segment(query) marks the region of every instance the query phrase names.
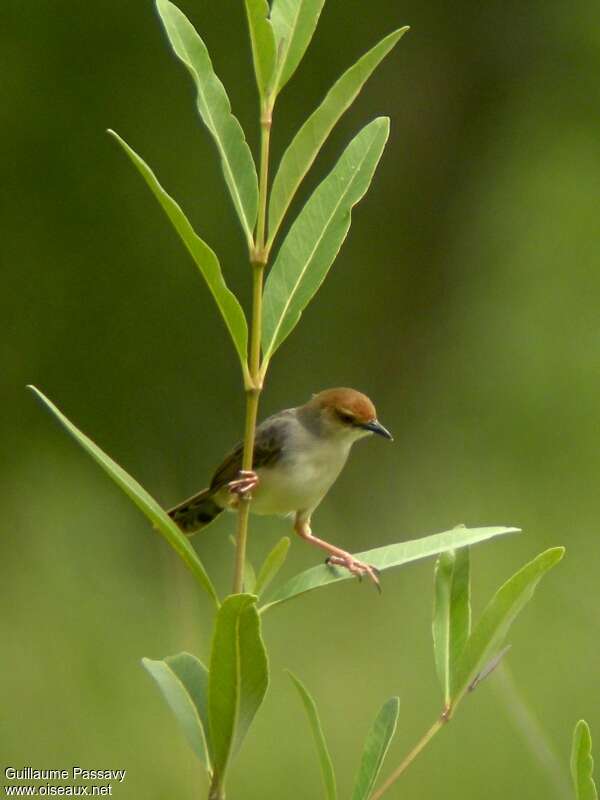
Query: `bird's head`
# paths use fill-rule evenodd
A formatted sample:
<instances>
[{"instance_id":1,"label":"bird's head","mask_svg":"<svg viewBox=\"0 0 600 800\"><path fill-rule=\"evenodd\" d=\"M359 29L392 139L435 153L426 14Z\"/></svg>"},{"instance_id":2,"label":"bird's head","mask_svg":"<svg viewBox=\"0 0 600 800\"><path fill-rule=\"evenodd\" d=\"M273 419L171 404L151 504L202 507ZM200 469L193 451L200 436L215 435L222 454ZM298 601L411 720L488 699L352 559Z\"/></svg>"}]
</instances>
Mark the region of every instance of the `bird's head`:
<instances>
[{"instance_id":1,"label":"bird's head","mask_svg":"<svg viewBox=\"0 0 600 800\"><path fill-rule=\"evenodd\" d=\"M375 407L367 396L355 390L348 388L335 388L323 391L313 396L305 408L318 422L320 430L325 435L342 439L351 443L359 439L372 434L378 434L389 440L393 440L392 434L377 420Z\"/></svg>"}]
</instances>

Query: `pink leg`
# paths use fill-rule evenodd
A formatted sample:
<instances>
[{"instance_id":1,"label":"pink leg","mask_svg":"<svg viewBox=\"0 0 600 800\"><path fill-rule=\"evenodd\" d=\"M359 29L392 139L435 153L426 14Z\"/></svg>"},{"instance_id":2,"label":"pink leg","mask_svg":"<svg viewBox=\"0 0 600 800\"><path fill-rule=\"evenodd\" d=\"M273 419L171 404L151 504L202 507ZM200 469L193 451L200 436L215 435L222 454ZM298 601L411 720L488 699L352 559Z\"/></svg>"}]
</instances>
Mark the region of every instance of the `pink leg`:
<instances>
[{"instance_id":1,"label":"pink leg","mask_svg":"<svg viewBox=\"0 0 600 800\"><path fill-rule=\"evenodd\" d=\"M318 538L313 535L310 526L309 521L297 514L295 522L295 530L299 536L308 542L324 550L329 553L329 557L326 562L333 565L341 566L347 569L354 575L360 578L364 575L368 575L375 584L379 591L381 591L378 574L378 570L374 567L356 559L349 553L327 542Z\"/></svg>"},{"instance_id":2,"label":"pink leg","mask_svg":"<svg viewBox=\"0 0 600 800\"><path fill-rule=\"evenodd\" d=\"M228 488L231 493L240 496L238 497L250 496L251 491L257 487L259 483L259 476L253 471L240 470L238 474L238 478L228 483Z\"/></svg>"}]
</instances>

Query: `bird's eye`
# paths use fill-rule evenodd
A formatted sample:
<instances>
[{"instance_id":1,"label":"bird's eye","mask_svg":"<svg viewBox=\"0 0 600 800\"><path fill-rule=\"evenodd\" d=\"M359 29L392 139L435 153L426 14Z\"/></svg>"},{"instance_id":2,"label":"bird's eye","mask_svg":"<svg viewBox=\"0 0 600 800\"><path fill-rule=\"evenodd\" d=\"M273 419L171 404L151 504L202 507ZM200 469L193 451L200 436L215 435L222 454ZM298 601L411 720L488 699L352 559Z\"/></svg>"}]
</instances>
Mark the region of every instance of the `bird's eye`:
<instances>
[{"instance_id":1,"label":"bird's eye","mask_svg":"<svg viewBox=\"0 0 600 800\"><path fill-rule=\"evenodd\" d=\"M350 414L342 411L338 411L338 419L345 424L352 425L355 421L354 417Z\"/></svg>"}]
</instances>

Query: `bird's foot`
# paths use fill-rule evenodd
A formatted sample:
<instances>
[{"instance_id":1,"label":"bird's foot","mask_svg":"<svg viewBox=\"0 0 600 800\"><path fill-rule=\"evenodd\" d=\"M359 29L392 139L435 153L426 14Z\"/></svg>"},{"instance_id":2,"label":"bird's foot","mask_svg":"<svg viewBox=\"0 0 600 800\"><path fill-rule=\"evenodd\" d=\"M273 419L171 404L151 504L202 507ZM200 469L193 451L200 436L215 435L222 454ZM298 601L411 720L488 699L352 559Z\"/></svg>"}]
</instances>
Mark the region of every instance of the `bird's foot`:
<instances>
[{"instance_id":1,"label":"bird's foot","mask_svg":"<svg viewBox=\"0 0 600 800\"><path fill-rule=\"evenodd\" d=\"M259 485L259 478L256 472L249 470L240 470L238 474L238 478L228 483L228 488L231 493L237 495L241 498L250 498L250 493Z\"/></svg>"},{"instance_id":2,"label":"bird's foot","mask_svg":"<svg viewBox=\"0 0 600 800\"><path fill-rule=\"evenodd\" d=\"M379 578L379 570L375 567L355 559L350 553L344 556L330 555L326 560L326 564L340 566L347 569L361 581L364 574L372 580L379 592L381 592L381 588Z\"/></svg>"}]
</instances>

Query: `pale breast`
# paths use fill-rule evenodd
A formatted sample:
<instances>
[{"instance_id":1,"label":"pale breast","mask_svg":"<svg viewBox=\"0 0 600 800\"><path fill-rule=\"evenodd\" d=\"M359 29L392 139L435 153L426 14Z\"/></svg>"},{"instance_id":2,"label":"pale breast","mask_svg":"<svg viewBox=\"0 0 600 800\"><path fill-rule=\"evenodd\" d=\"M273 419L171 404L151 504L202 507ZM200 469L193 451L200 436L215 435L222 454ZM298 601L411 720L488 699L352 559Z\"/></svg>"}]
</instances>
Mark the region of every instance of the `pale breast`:
<instances>
[{"instance_id":1,"label":"pale breast","mask_svg":"<svg viewBox=\"0 0 600 800\"><path fill-rule=\"evenodd\" d=\"M318 505L338 476L348 457L349 448L337 441L333 442L322 439L304 428L300 423L294 422L290 427L288 440L280 458L276 463L257 470L260 480L260 484L253 494L251 511L258 514L287 514L301 510L312 510Z\"/></svg>"}]
</instances>

